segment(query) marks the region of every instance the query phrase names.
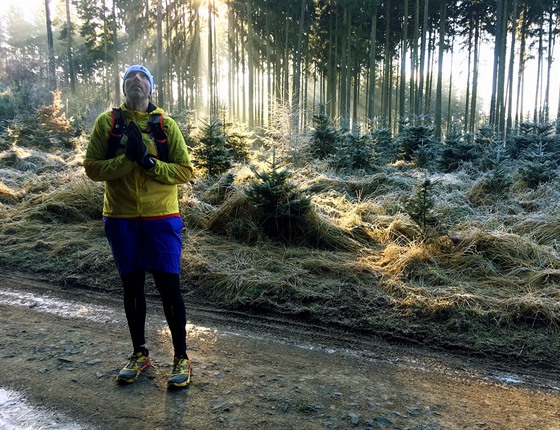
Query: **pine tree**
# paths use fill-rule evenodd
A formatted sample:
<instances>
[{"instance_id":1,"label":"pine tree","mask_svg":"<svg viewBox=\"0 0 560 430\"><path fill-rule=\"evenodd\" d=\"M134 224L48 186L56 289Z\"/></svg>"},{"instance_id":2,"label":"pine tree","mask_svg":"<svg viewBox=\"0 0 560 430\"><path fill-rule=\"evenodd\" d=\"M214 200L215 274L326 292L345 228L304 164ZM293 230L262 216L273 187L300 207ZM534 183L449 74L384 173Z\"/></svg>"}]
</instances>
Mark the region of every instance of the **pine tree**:
<instances>
[{"instance_id":1,"label":"pine tree","mask_svg":"<svg viewBox=\"0 0 560 430\"><path fill-rule=\"evenodd\" d=\"M546 143L540 142L536 144L533 150L526 150L524 159L522 160L518 172L522 180L526 183L529 188L535 188L544 183L552 181L557 176L556 163L551 157L546 148Z\"/></svg>"},{"instance_id":2,"label":"pine tree","mask_svg":"<svg viewBox=\"0 0 560 430\"><path fill-rule=\"evenodd\" d=\"M243 163L249 161L250 155L250 136L246 129L232 123L226 123L225 130L226 138L225 147L230 150L230 154L233 160L233 161Z\"/></svg>"},{"instance_id":3,"label":"pine tree","mask_svg":"<svg viewBox=\"0 0 560 430\"><path fill-rule=\"evenodd\" d=\"M467 162L475 162L480 155L480 147L474 142L465 138L461 131L453 129L449 131L446 136L445 145L442 147L439 162L440 168L445 172L451 172L456 170L463 164Z\"/></svg>"},{"instance_id":4,"label":"pine tree","mask_svg":"<svg viewBox=\"0 0 560 430\"><path fill-rule=\"evenodd\" d=\"M487 188L486 189L487 193L501 196L506 195L512 184L512 177L510 173L510 169L507 162L508 160L505 155L503 150L499 150L495 152L495 157L492 161L492 165L488 175L486 183Z\"/></svg>"},{"instance_id":5,"label":"pine tree","mask_svg":"<svg viewBox=\"0 0 560 430\"><path fill-rule=\"evenodd\" d=\"M290 179L291 175L287 169L281 169L278 162L274 159L271 164L269 171L254 171L255 179L247 188L245 192L256 208L260 211L261 223L268 237L286 243L301 241L305 234L301 220L311 209L310 199L304 195Z\"/></svg>"},{"instance_id":6,"label":"pine tree","mask_svg":"<svg viewBox=\"0 0 560 430\"><path fill-rule=\"evenodd\" d=\"M193 153L194 157L193 164L206 170L208 176L213 177L218 176L224 173L231 167L230 152L226 146L226 136L222 130L222 122L217 119L213 119L210 123L205 123L198 141L198 145L194 148Z\"/></svg>"},{"instance_id":7,"label":"pine tree","mask_svg":"<svg viewBox=\"0 0 560 430\"><path fill-rule=\"evenodd\" d=\"M313 118L314 128L309 148L311 155L320 159L323 159L335 153L336 147L340 140L340 133L334 126L330 117L326 114L324 105L321 105L319 113L314 115Z\"/></svg>"},{"instance_id":8,"label":"pine tree","mask_svg":"<svg viewBox=\"0 0 560 430\"><path fill-rule=\"evenodd\" d=\"M414 153L422 146L429 145L433 142L433 134L434 130L432 126L420 124L415 125L403 124L400 132L397 137L398 151L399 157L406 161L412 161L414 157Z\"/></svg>"},{"instance_id":9,"label":"pine tree","mask_svg":"<svg viewBox=\"0 0 560 430\"><path fill-rule=\"evenodd\" d=\"M545 123L531 122L527 121L520 124L519 129L519 133L511 136L507 143L508 154L514 159L521 159L534 152L536 147L542 144L546 145L553 139L554 123Z\"/></svg>"},{"instance_id":10,"label":"pine tree","mask_svg":"<svg viewBox=\"0 0 560 430\"><path fill-rule=\"evenodd\" d=\"M342 141L336 148L336 154L330 158L330 164L337 169L342 170L355 170L362 169L367 171L372 169L376 163L376 152L374 148L374 142L368 134L361 135L355 132L346 132Z\"/></svg>"},{"instance_id":11,"label":"pine tree","mask_svg":"<svg viewBox=\"0 0 560 430\"><path fill-rule=\"evenodd\" d=\"M374 149L378 162L383 164L394 161L396 157L397 149L392 134L391 129L386 127L376 128L372 128L370 127L368 131L369 138L374 144Z\"/></svg>"},{"instance_id":12,"label":"pine tree","mask_svg":"<svg viewBox=\"0 0 560 430\"><path fill-rule=\"evenodd\" d=\"M435 227L438 223L433 211L435 205L432 193L433 183L427 176L422 182L415 187L415 193L405 202L405 210L410 217L418 226L424 237L428 236L431 229Z\"/></svg>"}]
</instances>

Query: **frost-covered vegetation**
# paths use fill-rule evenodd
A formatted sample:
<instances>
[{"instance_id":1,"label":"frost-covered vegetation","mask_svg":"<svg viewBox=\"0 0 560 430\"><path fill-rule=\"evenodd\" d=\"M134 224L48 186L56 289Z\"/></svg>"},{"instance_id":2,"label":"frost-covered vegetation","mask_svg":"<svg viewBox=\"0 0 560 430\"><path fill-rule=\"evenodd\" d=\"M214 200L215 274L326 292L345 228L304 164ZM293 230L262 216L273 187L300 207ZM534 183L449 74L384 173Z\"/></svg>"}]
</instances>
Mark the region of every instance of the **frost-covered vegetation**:
<instances>
[{"instance_id":1,"label":"frost-covered vegetation","mask_svg":"<svg viewBox=\"0 0 560 430\"><path fill-rule=\"evenodd\" d=\"M560 355L559 173L560 137L554 124L525 123L504 138L483 127L474 136L451 130L442 142L435 139L428 119L410 118L394 136L386 129L347 130L321 112L315 116L315 128L291 146L278 141L279 131L257 136L214 119L196 126L183 124L198 170L195 182L180 188L181 209L186 223L182 277L190 300L207 301L232 308L276 313L370 334L549 365ZM58 98L26 116L5 117L0 135L0 268L4 271L21 270L45 277L68 289L93 288L119 294L119 283L101 225L103 185L86 179L81 164L88 136L87 126L62 114Z\"/></svg>"}]
</instances>

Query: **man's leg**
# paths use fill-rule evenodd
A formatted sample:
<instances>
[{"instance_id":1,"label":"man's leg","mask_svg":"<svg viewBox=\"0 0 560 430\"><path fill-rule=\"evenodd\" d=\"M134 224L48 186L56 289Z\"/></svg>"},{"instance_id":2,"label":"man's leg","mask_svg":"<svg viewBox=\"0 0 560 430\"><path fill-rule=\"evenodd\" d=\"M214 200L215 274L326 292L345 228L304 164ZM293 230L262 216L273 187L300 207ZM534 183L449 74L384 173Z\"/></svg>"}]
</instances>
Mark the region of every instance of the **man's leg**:
<instances>
[{"instance_id":1,"label":"man's leg","mask_svg":"<svg viewBox=\"0 0 560 430\"><path fill-rule=\"evenodd\" d=\"M174 351L174 365L172 373L168 381L169 388L180 388L185 387L191 382L192 366L186 351L186 313L184 301L180 287L180 280L178 274L163 272L153 272L154 280L161 295L165 314L171 333Z\"/></svg>"},{"instance_id":2,"label":"man's leg","mask_svg":"<svg viewBox=\"0 0 560 430\"><path fill-rule=\"evenodd\" d=\"M162 299L164 311L171 333L175 357L186 356L186 313L184 301L180 286L180 280L178 274L162 272L153 272L154 280Z\"/></svg>"},{"instance_id":3,"label":"man's leg","mask_svg":"<svg viewBox=\"0 0 560 430\"><path fill-rule=\"evenodd\" d=\"M145 347L145 330L146 308L146 302L144 289L145 279L145 273L143 269L138 269L130 273L121 276L124 292L124 307L133 346L135 352L141 348Z\"/></svg>"},{"instance_id":4,"label":"man's leg","mask_svg":"<svg viewBox=\"0 0 560 430\"><path fill-rule=\"evenodd\" d=\"M149 367L151 363L148 350L145 346L145 333L146 303L144 289L145 277L145 273L143 269L138 269L125 275L121 275L124 289L124 304L126 316L134 350L129 357L129 362L119 373L116 379L120 382L129 383L135 382L142 373Z\"/></svg>"}]
</instances>

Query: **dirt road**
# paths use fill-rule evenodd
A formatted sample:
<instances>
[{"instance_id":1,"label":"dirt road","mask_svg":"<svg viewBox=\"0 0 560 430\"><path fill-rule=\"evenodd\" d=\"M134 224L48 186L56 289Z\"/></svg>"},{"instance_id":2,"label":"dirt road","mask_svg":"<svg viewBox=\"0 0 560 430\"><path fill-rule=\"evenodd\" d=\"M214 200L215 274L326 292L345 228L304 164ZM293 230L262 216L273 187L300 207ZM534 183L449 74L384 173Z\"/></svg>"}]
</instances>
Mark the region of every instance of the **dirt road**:
<instances>
[{"instance_id":1,"label":"dirt road","mask_svg":"<svg viewBox=\"0 0 560 430\"><path fill-rule=\"evenodd\" d=\"M384 428L389 429L560 429L560 385L558 368L548 372L513 369L476 360L399 346L265 317L254 318L188 304L189 330L189 351L194 367L193 381L189 389L168 392L165 382L171 368L171 342L159 302L155 296L149 300L148 341L154 366L133 385L123 387L116 384L115 375L125 362L130 349L126 325L117 291L114 299L86 291L63 291L52 285L32 279L0 275L0 387L22 393L30 403L63 413L84 428L116 429L318 429Z\"/></svg>"}]
</instances>

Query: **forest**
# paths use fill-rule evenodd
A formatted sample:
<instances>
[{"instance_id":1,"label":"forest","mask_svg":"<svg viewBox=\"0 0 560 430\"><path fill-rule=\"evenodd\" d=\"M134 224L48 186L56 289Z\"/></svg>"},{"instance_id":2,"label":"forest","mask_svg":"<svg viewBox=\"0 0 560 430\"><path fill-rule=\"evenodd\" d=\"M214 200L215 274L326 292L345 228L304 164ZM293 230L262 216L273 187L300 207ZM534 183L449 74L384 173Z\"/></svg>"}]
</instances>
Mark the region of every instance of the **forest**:
<instances>
[{"instance_id":1,"label":"forest","mask_svg":"<svg viewBox=\"0 0 560 430\"><path fill-rule=\"evenodd\" d=\"M1 27L0 104L0 269L36 274L69 291L82 288L114 293L118 281L101 225L103 185L86 179L81 162L96 115L122 101L122 74L129 64L143 63L155 76L154 101L176 119L188 143L196 170L196 181L180 188L181 213L186 222L182 279L190 299L238 310L278 315L377 336L545 368L555 368L560 351L560 275L559 238L560 165L559 80L554 55L558 33L560 1L264 0L221 1L168 0L44 0L34 16L8 7Z\"/></svg>"},{"instance_id":2,"label":"forest","mask_svg":"<svg viewBox=\"0 0 560 430\"><path fill-rule=\"evenodd\" d=\"M557 116L560 86L553 68L559 9L558 1L483 0L471 1L406 0L398 1L356 0L248 0L244 1L154 0L51 1L30 21L14 7L8 10L2 33L4 85L18 85L29 82L63 91L75 118L97 100L102 105L119 102L121 76L127 64L142 63L154 71L157 103L171 112L192 113L196 118L223 115L247 124L250 129L267 127L288 110L295 131L310 125L317 105L325 105L327 114L353 128L365 128L370 121L397 131L403 122L430 115L438 139L448 130L457 129L473 133L479 126L487 124L504 133L517 127L525 120L545 122Z\"/></svg>"}]
</instances>

